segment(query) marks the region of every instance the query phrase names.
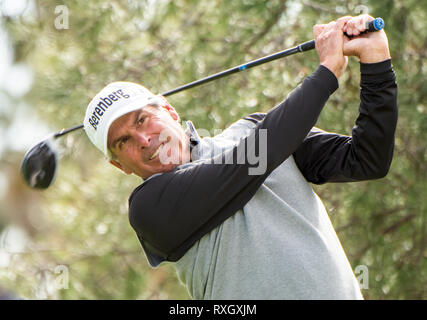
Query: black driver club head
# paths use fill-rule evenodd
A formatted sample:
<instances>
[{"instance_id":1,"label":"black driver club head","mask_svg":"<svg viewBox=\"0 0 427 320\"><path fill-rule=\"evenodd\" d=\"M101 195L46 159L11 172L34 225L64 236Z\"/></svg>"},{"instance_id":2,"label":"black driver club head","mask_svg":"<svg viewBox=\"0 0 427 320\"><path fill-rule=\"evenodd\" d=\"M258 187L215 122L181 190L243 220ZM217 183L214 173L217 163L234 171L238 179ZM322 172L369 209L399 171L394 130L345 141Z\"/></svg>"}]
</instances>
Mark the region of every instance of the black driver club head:
<instances>
[{"instance_id":1,"label":"black driver club head","mask_svg":"<svg viewBox=\"0 0 427 320\"><path fill-rule=\"evenodd\" d=\"M21 167L21 172L25 181L31 188L42 189L48 188L53 182L56 176L57 162L57 154L54 149L51 142L52 138L41 141L34 146L25 154Z\"/></svg>"}]
</instances>

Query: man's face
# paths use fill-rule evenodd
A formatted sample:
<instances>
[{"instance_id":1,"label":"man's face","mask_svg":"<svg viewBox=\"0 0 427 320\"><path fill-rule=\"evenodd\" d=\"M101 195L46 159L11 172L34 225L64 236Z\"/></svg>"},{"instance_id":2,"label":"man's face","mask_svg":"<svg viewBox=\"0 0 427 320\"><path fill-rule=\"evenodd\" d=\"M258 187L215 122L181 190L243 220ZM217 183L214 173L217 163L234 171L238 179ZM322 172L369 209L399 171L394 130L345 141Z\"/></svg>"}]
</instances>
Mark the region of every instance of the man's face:
<instances>
[{"instance_id":1,"label":"man's face","mask_svg":"<svg viewBox=\"0 0 427 320\"><path fill-rule=\"evenodd\" d=\"M109 149L115 156L115 160L109 162L114 165L126 173L129 174L133 173L145 179L156 173L170 171L179 165L188 162L190 157L188 138L178 121L179 117L175 110L170 105L158 108L153 106L147 106L141 109L126 114L115 120L109 128L107 145Z\"/></svg>"}]
</instances>

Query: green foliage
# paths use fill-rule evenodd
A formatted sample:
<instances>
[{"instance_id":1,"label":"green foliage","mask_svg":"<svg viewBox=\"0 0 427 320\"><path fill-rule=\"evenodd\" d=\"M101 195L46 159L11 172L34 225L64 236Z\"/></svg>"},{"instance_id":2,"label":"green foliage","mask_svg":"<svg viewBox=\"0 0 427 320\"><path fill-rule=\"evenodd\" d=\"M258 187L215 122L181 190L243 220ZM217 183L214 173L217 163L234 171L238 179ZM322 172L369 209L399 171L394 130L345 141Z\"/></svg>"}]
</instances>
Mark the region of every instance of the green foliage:
<instances>
[{"instance_id":1,"label":"green foliage","mask_svg":"<svg viewBox=\"0 0 427 320\"><path fill-rule=\"evenodd\" d=\"M39 115L55 128L69 127L81 123L88 100L108 83L117 79L138 82L159 93L247 61L284 49L313 38L312 26L317 23L325 23L344 15L356 15L362 3L371 15L384 17L399 88L399 119L393 165L387 177L377 181L316 186L315 190L323 199L352 266L365 265L369 268L369 289L362 291L366 299L423 299L427 298L426 205L427 182L426 171L427 109L426 104L426 1L383 1L279 1L242 0L236 1L208 0L110 1L69 1L69 30L55 30L55 6L63 4L53 0L39 1L34 13L24 17L4 20L13 42L16 60L28 63L35 72L34 87L25 100L34 107ZM37 274L44 267L63 265L69 268L69 289L48 294L46 298L67 299L146 299L165 298L188 299L185 288L179 284L173 270L168 267L152 271L127 220L127 197L140 182L137 178L123 175L106 163L81 132L62 141L63 153L56 183L40 196L39 208L45 221L31 238L32 253L15 257L11 267L11 278L0 278L1 282L26 298L37 298L35 291L40 284ZM244 115L258 111L265 112L286 97L318 64L317 54L313 51L268 64L168 98L184 119L191 119L197 127L209 130L222 129ZM355 59L350 59L349 67L340 80L340 88L331 98L317 125L328 131L350 134L358 113L359 93L359 65Z\"/></svg>"}]
</instances>

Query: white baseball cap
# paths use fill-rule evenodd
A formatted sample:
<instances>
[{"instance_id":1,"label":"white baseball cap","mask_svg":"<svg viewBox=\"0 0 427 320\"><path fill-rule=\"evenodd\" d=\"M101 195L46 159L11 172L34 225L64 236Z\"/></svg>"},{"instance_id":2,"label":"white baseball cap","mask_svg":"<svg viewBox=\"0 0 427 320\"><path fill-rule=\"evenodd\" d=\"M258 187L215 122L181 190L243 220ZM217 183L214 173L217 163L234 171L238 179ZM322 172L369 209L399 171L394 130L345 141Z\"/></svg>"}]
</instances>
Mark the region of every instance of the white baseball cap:
<instances>
[{"instance_id":1,"label":"white baseball cap","mask_svg":"<svg viewBox=\"0 0 427 320\"><path fill-rule=\"evenodd\" d=\"M113 157L107 146L108 131L111 124L120 117L128 113L144 107L154 101L159 101L160 96L155 95L143 86L136 83L128 82L113 82L104 87L91 101L88 105L83 123L85 131L89 139L109 160Z\"/></svg>"}]
</instances>

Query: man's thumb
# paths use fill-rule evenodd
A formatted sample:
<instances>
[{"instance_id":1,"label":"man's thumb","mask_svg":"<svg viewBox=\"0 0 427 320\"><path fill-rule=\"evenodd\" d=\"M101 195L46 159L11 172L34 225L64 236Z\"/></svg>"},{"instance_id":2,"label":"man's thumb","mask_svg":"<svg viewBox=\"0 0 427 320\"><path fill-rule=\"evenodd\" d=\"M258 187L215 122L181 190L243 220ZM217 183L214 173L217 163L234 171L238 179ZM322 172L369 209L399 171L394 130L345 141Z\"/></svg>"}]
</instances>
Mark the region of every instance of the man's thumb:
<instances>
[{"instance_id":1,"label":"man's thumb","mask_svg":"<svg viewBox=\"0 0 427 320\"><path fill-rule=\"evenodd\" d=\"M344 37L343 50L343 54L346 56L358 56L359 48L359 47L361 44L361 39L351 39L351 40L346 37Z\"/></svg>"}]
</instances>

